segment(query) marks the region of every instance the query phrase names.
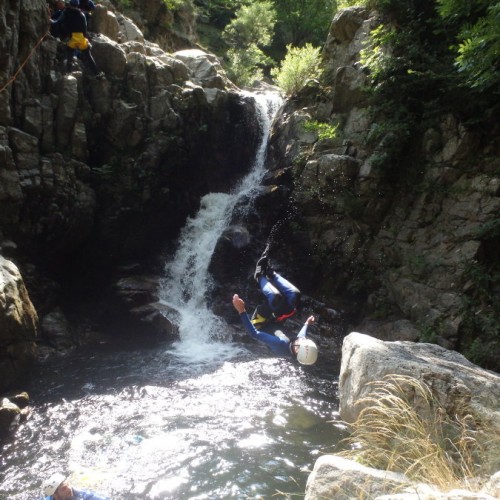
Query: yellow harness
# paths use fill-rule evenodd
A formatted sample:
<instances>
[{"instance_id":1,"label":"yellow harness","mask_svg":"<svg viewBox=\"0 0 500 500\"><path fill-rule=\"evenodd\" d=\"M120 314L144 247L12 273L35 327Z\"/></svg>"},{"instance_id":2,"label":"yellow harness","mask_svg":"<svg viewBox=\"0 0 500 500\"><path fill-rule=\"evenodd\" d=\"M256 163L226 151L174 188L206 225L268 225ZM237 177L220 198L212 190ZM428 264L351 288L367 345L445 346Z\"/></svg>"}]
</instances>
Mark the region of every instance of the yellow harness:
<instances>
[{"instance_id":1,"label":"yellow harness","mask_svg":"<svg viewBox=\"0 0 500 500\"><path fill-rule=\"evenodd\" d=\"M89 43L87 39L82 32L73 32L71 38L67 43L67 46L71 48L72 49L87 50L89 46Z\"/></svg>"}]
</instances>

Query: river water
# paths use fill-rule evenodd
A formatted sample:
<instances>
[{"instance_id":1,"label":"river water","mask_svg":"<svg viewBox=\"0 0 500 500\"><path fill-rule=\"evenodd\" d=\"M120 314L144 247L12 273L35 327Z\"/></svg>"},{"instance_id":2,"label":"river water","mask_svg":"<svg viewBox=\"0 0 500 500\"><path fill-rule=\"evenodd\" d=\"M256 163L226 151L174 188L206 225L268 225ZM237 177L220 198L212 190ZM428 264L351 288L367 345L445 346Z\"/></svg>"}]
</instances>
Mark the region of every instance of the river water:
<instances>
[{"instance_id":1,"label":"river water","mask_svg":"<svg viewBox=\"0 0 500 500\"><path fill-rule=\"evenodd\" d=\"M337 416L337 388L338 360L322 358L317 367L301 367L288 360L273 358L259 345L233 343L224 322L207 308L205 298L211 286L208 265L217 240L227 224L233 208L240 197L249 195L262 177L269 125L280 103L278 96L263 94L253 96L261 113L263 136L252 171L231 193L212 193L204 197L198 214L187 221L172 261L166 264L161 300L179 312L180 341L145 348L137 339L113 340L89 347L67 357L45 363L30 390L32 409L28 419L19 426L15 435L3 445L0 466L0 499L20 500L40 498L40 486L44 478L56 471L67 473L75 486L93 490L115 499L259 499L302 497L309 472L320 455L331 451L343 433L333 422Z\"/></svg>"}]
</instances>

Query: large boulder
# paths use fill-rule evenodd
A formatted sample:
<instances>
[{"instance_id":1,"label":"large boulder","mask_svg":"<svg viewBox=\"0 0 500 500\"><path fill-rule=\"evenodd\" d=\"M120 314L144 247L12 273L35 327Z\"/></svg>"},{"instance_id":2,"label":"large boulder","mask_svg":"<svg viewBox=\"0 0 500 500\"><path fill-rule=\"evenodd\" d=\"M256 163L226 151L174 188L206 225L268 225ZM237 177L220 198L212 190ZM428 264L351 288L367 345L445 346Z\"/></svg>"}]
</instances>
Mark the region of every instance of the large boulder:
<instances>
[{"instance_id":1,"label":"large boulder","mask_svg":"<svg viewBox=\"0 0 500 500\"><path fill-rule=\"evenodd\" d=\"M352 7L350 8L341 10L336 14L331 23L324 50L325 72L325 76L330 80L334 81L338 71L349 67L353 67L359 60L360 50L367 41L366 37L372 24L369 10L363 7Z\"/></svg>"},{"instance_id":2,"label":"large boulder","mask_svg":"<svg viewBox=\"0 0 500 500\"><path fill-rule=\"evenodd\" d=\"M36 353L36 346L35 342L37 337L38 318L19 270L13 262L0 255L0 374L0 393L14 387L20 382L28 378Z\"/></svg>"},{"instance_id":3,"label":"large boulder","mask_svg":"<svg viewBox=\"0 0 500 500\"><path fill-rule=\"evenodd\" d=\"M426 484L412 482L402 474L379 470L364 466L354 461L333 455L324 455L317 460L313 470L308 479L306 487L305 500L321 500L325 499L346 500L357 498L366 498L372 500L491 500L498 498L498 474L492 476L488 482L477 492L457 488L447 492L440 491L437 487Z\"/></svg>"},{"instance_id":4,"label":"large boulder","mask_svg":"<svg viewBox=\"0 0 500 500\"><path fill-rule=\"evenodd\" d=\"M371 390L370 383L382 380L386 375L399 374L413 377L425 383L438 398L444 409L449 410L451 415L460 400L469 402L470 408L478 419L500 434L500 375L476 366L459 353L446 349L434 344L408 342L404 341L385 342L361 333L353 332L344 339L342 350L342 362L339 380L340 406L340 414L342 419L348 422L354 422L366 404L363 400Z\"/></svg>"},{"instance_id":5,"label":"large boulder","mask_svg":"<svg viewBox=\"0 0 500 500\"><path fill-rule=\"evenodd\" d=\"M310 500L329 498L339 500L349 500L355 498L375 498L401 488L411 483L403 474L378 470L366 467L356 462L334 455L324 455L316 461L314 468L307 481L305 499Z\"/></svg>"},{"instance_id":6,"label":"large boulder","mask_svg":"<svg viewBox=\"0 0 500 500\"><path fill-rule=\"evenodd\" d=\"M179 314L160 300L160 278L155 275L146 275L138 273L133 267L117 279L110 290L111 298L108 302L111 307L105 311L107 319L114 328L152 339L173 340L178 338L178 326Z\"/></svg>"},{"instance_id":7,"label":"large boulder","mask_svg":"<svg viewBox=\"0 0 500 500\"><path fill-rule=\"evenodd\" d=\"M218 58L214 55L199 49L187 49L177 52L173 55L184 63L189 69L191 74L190 79L195 83L204 87L221 89L230 88L235 90L236 88L224 73L222 66Z\"/></svg>"},{"instance_id":8,"label":"large boulder","mask_svg":"<svg viewBox=\"0 0 500 500\"><path fill-rule=\"evenodd\" d=\"M344 340L342 348L342 359L339 382L340 417L346 422L354 422L364 408L371 404L368 396L373 389L373 383L378 382L390 375L405 376L419 380L428 387L441 408L453 419L457 416L458 410L465 401L472 417L494 436L498 436L500 432L500 375L477 367L457 353L432 344L418 344L411 342L384 342L364 334L352 332ZM415 483L402 474L370 468L340 456L326 455L318 459L308 479L305 498L311 500L326 498L345 499L366 497L374 500L473 499L490 500L498 497L499 475L494 473L488 480L482 479L477 481L477 492L461 489L444 492L434 485ZM428 408L421 400L418 391L409 391L404 394L424 423L428 417ZM488 469L495 473L500 465L497 448L492 440L483 451Z\"/></svg>"}]
</instances>

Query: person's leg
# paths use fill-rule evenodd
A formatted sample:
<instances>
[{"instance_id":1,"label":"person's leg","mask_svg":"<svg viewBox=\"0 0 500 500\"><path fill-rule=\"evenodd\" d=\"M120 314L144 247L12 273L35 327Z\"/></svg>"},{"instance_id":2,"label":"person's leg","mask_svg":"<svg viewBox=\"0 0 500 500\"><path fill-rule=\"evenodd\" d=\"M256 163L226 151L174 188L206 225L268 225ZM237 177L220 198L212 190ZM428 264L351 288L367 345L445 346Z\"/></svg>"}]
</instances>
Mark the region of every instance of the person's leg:
<instances>
[{"instance_id":1,"label":"person's leg","mask_svg":"<svg viewBox=\"0 0 500 500\"><path fill-rule=\"evenodd\" d=\"M268 304L273 311L283 304L285 299L278 289L270 282L266 276L260 276L259 280L259 284Z\"/></svg>"},{"instance_id":2,"label":"person's leg","mask_svg":"<svg viewBox=\"0 0 500 500\"><path fill-rule=\"evenodd\" d=\"M278 273L274 272L269 283L276 289L285 297L288 304L294 309L298 304L301 294L300 290L294 285L280 275Z\"/></svg>"},{"instance_id":3,"label":"person's leg","mask_svg":"<svg viewBox=\"0 0 500 500\"><path fill-rule=\"evenodd\" d=\"M75 49L68 45L67 44L66 53L66 68L68 72L71 72L73 68L73 62L75 53Z\"/></svg>"},{"instance_id":4,"label":"person's leg","mask_svg":"<svg viewBox=\"0 0 500 500\"><path fill-rule=\"evenodd\" d=\"M94 59L89 48L81 51L81 54L82 60L86 66L88 66L94 74L95 75L99 74L98 73L98 69Z\"/></svg>"}]
</instances>

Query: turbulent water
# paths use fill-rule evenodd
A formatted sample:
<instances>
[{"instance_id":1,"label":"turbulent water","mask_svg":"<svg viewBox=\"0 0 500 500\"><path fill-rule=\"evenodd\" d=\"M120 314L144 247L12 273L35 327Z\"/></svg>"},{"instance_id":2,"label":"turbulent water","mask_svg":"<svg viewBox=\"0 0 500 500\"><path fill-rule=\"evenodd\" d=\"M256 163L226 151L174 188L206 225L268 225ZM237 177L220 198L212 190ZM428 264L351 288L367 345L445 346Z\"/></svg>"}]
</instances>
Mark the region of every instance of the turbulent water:
<instances>
[{"instance_id":1,"label":"turbulent water","mask_svg":"<svg viewBox=\"0 0 500 500\"><path fill-rule=\"evenodd\" d=\"M270 357L262 347L253 344L237 345L227 339L225 323L211 313L204 299L211 285L207 269L216 241L222 232L239 197L249 194L261 178L269 125L279 103L276 97L256 96L256 104L262 112L263 139L252 171L232 193L212 193L203 198L199 213L187 222L174 257L165 267L162 300L178 311L180 318L180 341L145 349L138 341L105 343L56 362L46 363L31 390L32 412L13 437L2 446L0 477L0 498L19 500L39 498L42 480L57 470L71 475L74 485L96 491L115 499L176 499L271 498L303 495L308 475L318 455L332 450L340 436L332 421L336 414L336 370L324 369L336 361L323 359L320 367L300 367L287 360Z\"/></svg>"}]
</instances>

